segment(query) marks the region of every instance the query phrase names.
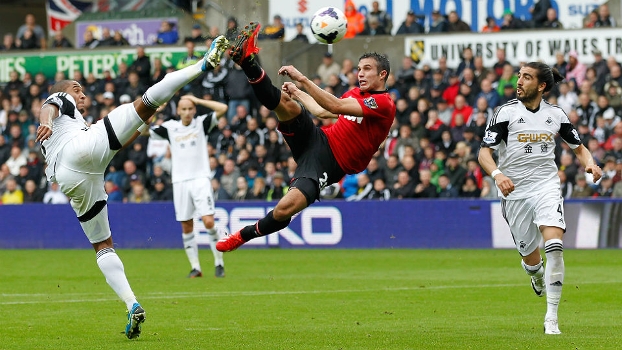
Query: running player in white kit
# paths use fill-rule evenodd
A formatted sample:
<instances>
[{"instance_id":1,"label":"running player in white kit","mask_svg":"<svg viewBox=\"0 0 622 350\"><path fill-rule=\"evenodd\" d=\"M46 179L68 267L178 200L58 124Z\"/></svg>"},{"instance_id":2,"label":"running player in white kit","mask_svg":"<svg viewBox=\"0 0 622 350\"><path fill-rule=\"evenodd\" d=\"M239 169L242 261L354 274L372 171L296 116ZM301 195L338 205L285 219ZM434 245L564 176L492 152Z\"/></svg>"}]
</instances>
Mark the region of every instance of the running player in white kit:
<instances>
[{"instance_id":1,"label":"running player in white kit","mask_svg":"<svg viewBox=\"0 0 622 350\"><path fill-rule=\"evenodd\" d=\"M518 251L522 257L522 266L531 279L532 288L538 297L546 293L547 307L544 324L544 334L559 334L557 311L561 295L565 270L564 266L562 237L565 230L565 222L559 177L554 159L555 137L558 133L573 151L587 172L594 174L594 181L599 181L603 171L596 165L590 152L582 145L578 134L562 109L543 100L541 96L564 78L557 71L540 62L530 62L523 66L518 73L517 98L499 107L489 122L479 153L479 163L494 179L501 195L502 212L509 226ZM546 264L544 268L539 246L542 237L544 241ZM499 150L499 163L498 167L493 158L493 150Z\"/></svg>"},{"instance_id":2,"label":"running player in white kit","mask_svg":"<svg viewBox=\"0 0 622 350\"><path fill-rule=\"evenodd\" d=\"M149 88L142 97L133 102L119 106L102 120L88 127L82 115L85 97L82 86L77 81L67 80L57 82L52 88L49 96L42 107L36 141L41 141L47 164L46 175L48 180L59 184L62 192L70 198L70 202L87 237L96 251L97 263L107 282L128 308L127 323L124 334L130 339L138 337L141 331L141 325L145 319L145 312L137 300L125 275L123 264L115 252L111 235L106 204L107 196L104 189L104 172L113 156L125 145L129 144L139 135L139 131L149 127L143 122L150 119L158 107L166 102L181 88L204 72L212 69L219 64L223 50L229 44L223 35L214 40L203 60L189 67L167 74L163 80Z\"/></svg>"},{"instance_id":3,"label":"running player in white kit","mask_svg":"<svg viewBox=\"0 0 622 350\"><path fill-rule=\"evenodd\" d=\"M216 243L220 237L214 223L215 205L211 184L209 158L207 146L207 135L218 123L218 119L224 116L228 109L228 105L215 101L200 99L192 95L186 95L181 97L176 109L181 120L170 120L157 127L152 128L150 134L152 138L168 140L170 144L172 163L172 177L175 213L177 221L181 222L183 244L192 268L188 276L190 278L201 277L202 273L198 253L198 246L194 231L193 221L195 212L199 214L210 238L210 245L214 256L215 270L215 277L225 277L223 253L216 250ZM212 109L212 113L195 117L197 104Z\"/></svg>"}]
</instances>

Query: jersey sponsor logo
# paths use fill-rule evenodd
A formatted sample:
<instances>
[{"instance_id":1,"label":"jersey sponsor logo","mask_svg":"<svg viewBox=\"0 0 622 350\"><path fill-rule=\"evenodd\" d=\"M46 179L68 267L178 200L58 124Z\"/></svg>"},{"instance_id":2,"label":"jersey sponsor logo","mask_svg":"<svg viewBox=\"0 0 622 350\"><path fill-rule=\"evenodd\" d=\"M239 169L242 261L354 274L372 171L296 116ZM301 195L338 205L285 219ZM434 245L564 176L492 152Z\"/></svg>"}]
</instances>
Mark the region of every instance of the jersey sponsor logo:
<instances>
[{"instance_id":1,"label":"jersey sponsor logo","mask_svg":"<svg viewBox=\"0 0 622 350\"><path fill-rule=\"evenodd\" d=\"M484 142L488 144L492 144L495 143L498 133L488 130L487 130L483 139Z\"/></svg>"},{"instance_id":2,"label":"jersey sponsor logo","mask_svg":"<svg viewBox=\"0 0 622 350\"><path fill-rule=\"evenodd\" d=\"M357 122L359 124L361 124L363 119L362 117L358 117L354 116L344 115L343 117L347 120Z\"/></svg>"},{"instance_id":3,"label":"jersey sponsor logo","mask_svg":"<svg viewBox=\"0 0 622 350\"><path fill-rule=\"evenodd\" d=\"M544 133L537 134L525 133L520 133L517 137L518 142L553 142L553 136L552 134Z\"/></svg>"},{"instance_id":4,"label":"jersey sponsor logo","mask_svg":"<svg viewBox=\"0 0 622 350\"><path fill-rule=\"evenodd\" d=\"M518 121L518 123L526 123L524 119L521 117Z\"/></svg>"},{"instance_id":5,"label":"jersey sponsor logo","mask_svg":"<svg viewBox=\"0 0 622 350\"><path fill-rule=\"evenodd\" d=\"M180 142L192 139L196 139L197 137L197 133L192 133L187 135L181 136L177 136L175 139L176 142Z\"/></svg>"},{"instance_id":6,"label":"jersey sponsor logo","mask_svg":"<svg viewBox=\"0 0 622 350\"><path fill-rule=\"evenodd\" d=\"M378 107L376 100L375 101L374 97L371 97L364 99L364 103L368 108L373 109L377 109Z\"/></svg>"}]
</instances>

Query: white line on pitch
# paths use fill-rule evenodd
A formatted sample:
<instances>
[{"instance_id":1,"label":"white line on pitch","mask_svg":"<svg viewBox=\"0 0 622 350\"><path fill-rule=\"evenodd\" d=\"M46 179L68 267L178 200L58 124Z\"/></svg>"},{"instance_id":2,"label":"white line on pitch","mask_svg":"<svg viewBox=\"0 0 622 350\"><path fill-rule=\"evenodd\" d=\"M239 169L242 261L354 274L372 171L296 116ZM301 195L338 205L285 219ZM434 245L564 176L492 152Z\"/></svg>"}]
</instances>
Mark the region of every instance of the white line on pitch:
<instances>
[{"instance_id":1,"label":"white line on pitch","mask_svg":"<svg viewBox=\"0 0 622 350\"><path fill-rule=\"evenodd\" d=\"M145 293L138 298L142 300L148 299L151 300L166 299L215 297L217 298L229 296L253 296L276 295L322 294L383 292L440 290L445 289L457 289L506 288L523 286L526 284L523 283L519 284L488 284L448 286L450 285L432 286L400 287L390 288L364 289L336 290L287 291L232 291L201 293L187 292L179 292L169 293L159 292ZM48 299L42 300L10 301L1 301L0 305L38 304L43 303L66 303L89 302L114 301L119 299L110 297L105 297L101 298L88 298L57 300L52 300ZM38 293L34 294L0 294L0 297L10 297L14 296L25 297L43 297L47 298L54 297L103 295L105 293L82 293L60 294L47 294ZM600 281L596 282L581 282L580 285L591 284L620 284L622 281Z\"/></svg>"}]
</instances>

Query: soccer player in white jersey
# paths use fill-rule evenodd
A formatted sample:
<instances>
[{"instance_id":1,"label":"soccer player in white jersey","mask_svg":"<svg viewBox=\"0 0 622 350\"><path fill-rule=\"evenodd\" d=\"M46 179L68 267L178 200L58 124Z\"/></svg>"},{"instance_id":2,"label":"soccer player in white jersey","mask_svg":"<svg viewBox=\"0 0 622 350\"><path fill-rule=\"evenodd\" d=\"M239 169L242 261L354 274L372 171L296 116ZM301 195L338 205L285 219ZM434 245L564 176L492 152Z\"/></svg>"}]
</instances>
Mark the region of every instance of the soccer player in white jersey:
<instances>
[{"instance_id":1,"label":"soccer player in white jersey","mask_svg":"<svg viewBox=\"0 0 622 350\"><path fill-rule=\"evenodd\" d=\"M591 153L582 145L578 134L562 109L543 100L541 96L564 78L557 71L542 63L531 62L524 65L518 73L517 98L501 106L490 120L484 136L479 154L479 163L494 179L501 195L502 212L508 224L517 248L522 257L522 266L531 279L532 288L539 297L546 293L547 305L543 331L547 334L560 334L557 315L564 277L563 243L562 239L565 228L560 182L554 160L555 138L558 133L574 152L587 172L592 173L596 182L602 175L602 170L594 163ZM541 234L544 241L546 264L544 268L539 246ZM493 159L493 150L499 152L499 166Z\"/></svg>"},{"instance_id":2,"label":"soccer player in white jersey","mask_svg":"<svg viewBox=\"0 0 622 350\"><path fill-rule=\"evenodd\" d=\"M143 122L152 117L158 107L168 101L176 92L205 71L211 70L219 64L223 47L229 46L225 37L218 37L214 41L205 56L200 62L175 72L168 73L163 80L149 88L142 97L133 102L119 106L102 120L88 127L82 115L86 96L81 85L77 81L67 80L58 82L51 88L51 94L42 106L40 117L40 125L37 130L36 141L41 141L47 164L46 175L48 180L59 184L62 192L68 196L84 232L96 251L97 263L109 285L126 305L128 310L125 334L129 339L139 337L141 330L141 325L145 319L145 311L138 302L127 280L122 263L114 249L108 218L106 203L107 197L104 187L104 172L113 156L124 146L130 143L147 127Z\"/></svg>"},{"instance_id":3,"label":"soccer player in white jersey","mask_svg":"<svg viewBox=\"0 0 622 350\"><path fill-rule=\"evenodd\" d=\"M164 139L169 141L171 147L173 192L176 220L181 223L184 247L192 268L188 278L202 277L202 271L199 260L197 240L194 233L193 220L195 212L200 215L210 238L210 245L214 256L216 277L224 277L224 270L223 253L218 251L215 246L219 238L218 232L214 223L215 206L211 184L209 158L207 150L207 135L218 123L218 119L227 113L228 105L215 101L203 100L191 95L184 95L180 100L177 106L177 110L180 120L170 120L157 127L151 129L151 136L155 139ZM197 104L212 109L212 113L195 117Z\"/></svg>"}]
</instances>

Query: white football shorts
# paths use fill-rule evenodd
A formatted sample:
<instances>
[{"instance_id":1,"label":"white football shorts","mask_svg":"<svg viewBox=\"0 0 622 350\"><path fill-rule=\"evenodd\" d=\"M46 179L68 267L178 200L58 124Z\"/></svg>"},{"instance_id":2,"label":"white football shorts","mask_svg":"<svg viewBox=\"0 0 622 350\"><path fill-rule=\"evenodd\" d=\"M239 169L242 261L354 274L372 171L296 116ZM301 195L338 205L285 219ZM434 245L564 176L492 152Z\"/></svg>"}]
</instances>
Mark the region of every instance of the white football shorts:
<instances>
[{"instance_id":1,"label":"white football shorts","mask_svg":"<svg viewBox=\"0 0 622 350\"><path fill-rule=\"evenodd\" d=\"M58 183L62 192L70 198L70 204L79 218L93 207L96 202L104 200L108 197L104 189L104 173L113 156L117 153L117 149L111 151L107 132L103 121L99 121L91 127L73 135L72 140L65 145L59 155L56 165L54 181ZM142 123L132 104L125 104L116 108L108 116L117 138L121 144L126 143ZM102 210L95 218L86 223L81 222L87 236L92 243L100 242L110 237L110 230L107 217L107 210Z\"/></svg>"},{"instance_id":2,"label":"white football shorts","mask_svg":"<svg viewBox=\"0 0 622 350\"><path fill-rule=\"evenodd\" d=\"M210 179L206 177L204 178L198 178L180 182L173 183L173 195L176 220L180 222L186 221L194 219L196 213L202 217L208 215L214 215L215 211L215 206Z\"/></svg>"},{"instance_id":3,"label":"white football shorts","mask_svg":"<svg viewBox=\"0 0 622 350\"><path fill-rule=\"evenodd\" d=\"M539 193L531 197L517 200L501 200L502 212L504 217L507 221L517 249L522 257L534 252L541 242L541 237L540 226L546 226L559 227L565 231L566 227L563 210L563 199L558 192L550 191L546 193Z\"/></svg>"}]
</instances>

